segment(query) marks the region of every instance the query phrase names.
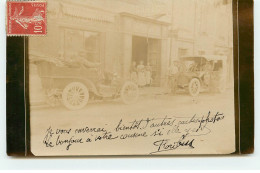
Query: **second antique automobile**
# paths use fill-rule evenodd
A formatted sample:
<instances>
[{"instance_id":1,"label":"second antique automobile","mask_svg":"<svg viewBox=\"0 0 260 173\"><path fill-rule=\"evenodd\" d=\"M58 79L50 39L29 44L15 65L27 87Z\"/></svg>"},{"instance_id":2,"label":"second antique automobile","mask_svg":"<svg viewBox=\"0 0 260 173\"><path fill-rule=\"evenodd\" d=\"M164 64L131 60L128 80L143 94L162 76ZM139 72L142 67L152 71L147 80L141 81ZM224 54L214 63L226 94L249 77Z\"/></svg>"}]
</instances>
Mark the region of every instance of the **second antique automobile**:
<instances>
[{"instance_id":1,"label":"second antique automobile","mask_svg":"<svg viewBox=\"0 0 260 173\"><path fill-rule=\"evenodd\" d=\"M176 90L180 89L184 89L188 91L191 96L197 96L200 92L205 91L213 91L224 92L226 88L226 72L227 68L226 61L227 61L226 56L209 55L205 55L203 56L202 56L181 57L179 63L179 72L178 76L176 80Z\"/></svg>"},{"instance_id":2,"label":"second antique automobile","mask_svg":"<svg viewBox=\"0 0 260 173\"><path fill-rule=\"evenodd\" d=\"M62 102L64 106L70 110L76 110L81 109L88 103L89 99L99 99L110 98L112 99L121 98L125 104L130 104L136 102L139 96L139 92L138 87L135 83L129 81L125 81L121 79L116 73L103 73L100 67L94 68L90 68L86 67L81 63L73 63L69 62L56 58L41 58L33 61L37 65L39 76L40 76L43 88L47 96L47 103L52 106L55 106L61 102Z\"/></svg>"}]
</instances>

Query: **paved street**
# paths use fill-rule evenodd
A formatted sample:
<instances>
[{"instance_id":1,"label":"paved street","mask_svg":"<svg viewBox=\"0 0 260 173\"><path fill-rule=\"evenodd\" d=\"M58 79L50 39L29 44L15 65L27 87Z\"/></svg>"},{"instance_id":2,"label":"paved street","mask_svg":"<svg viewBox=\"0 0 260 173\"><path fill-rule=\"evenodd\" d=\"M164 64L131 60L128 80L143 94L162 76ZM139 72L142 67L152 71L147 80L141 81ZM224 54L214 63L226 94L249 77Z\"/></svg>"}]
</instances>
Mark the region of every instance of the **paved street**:
<instances>
[{"instance_id":1,"label":"paved street","mask_svg":"<svg viewBox=\"0 0 260 173\"><path fill-rule=\"evenodd\" d=\"M86 105L83 109L75 111L71 111L67 109L62 105L52 108L54 107L43 106L45 107L32 107L31 112L31 117L33 121L37 116L37 121L46 121L50 120L54 117L62 119L74 119L76 115L82 118L86 116L99 116L101 115L105 117L116 118L115 116L118 115L122 116L128 114L140 114L144 113L146 114L165 113L169 114L186 112L182 115L190 116L188 112L194 113L194 111L197 112L209 111L209 109L219 111L223 111L228 108L232 108L233 100L233 92L230 90L228 90L224 93L202 93L197 97L192 97L185 93L173 95L168 94L162 95L143 95L139 97L138 101L134 104L129 105L125 105L120 99L114 100L107 100L91 102ZM232 113L232 110L229 109L226 111Z\"/></svg>"}]
</instances>

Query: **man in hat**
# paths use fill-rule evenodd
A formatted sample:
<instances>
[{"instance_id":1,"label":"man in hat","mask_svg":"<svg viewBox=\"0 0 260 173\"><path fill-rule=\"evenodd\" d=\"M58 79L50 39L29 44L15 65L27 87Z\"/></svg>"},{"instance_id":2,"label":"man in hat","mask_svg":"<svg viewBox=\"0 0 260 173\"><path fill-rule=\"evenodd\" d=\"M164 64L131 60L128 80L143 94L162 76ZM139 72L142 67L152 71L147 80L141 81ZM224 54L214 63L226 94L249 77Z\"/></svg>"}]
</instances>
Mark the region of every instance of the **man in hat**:
<instances>
[{"instance_id":1,"label":"man in hat","mask_svg":"<svg viewBox=\"0 0 260 173\"><path fill-rule=\"evenodd\" d=\"M176 93L175 92L177 83L175 82L177 82L177 78L179 73L178 65L178 61L174 60L174 62L173 60L169 68L169 86L171 90L172 94Z\"/></svg>"}]
</instances>

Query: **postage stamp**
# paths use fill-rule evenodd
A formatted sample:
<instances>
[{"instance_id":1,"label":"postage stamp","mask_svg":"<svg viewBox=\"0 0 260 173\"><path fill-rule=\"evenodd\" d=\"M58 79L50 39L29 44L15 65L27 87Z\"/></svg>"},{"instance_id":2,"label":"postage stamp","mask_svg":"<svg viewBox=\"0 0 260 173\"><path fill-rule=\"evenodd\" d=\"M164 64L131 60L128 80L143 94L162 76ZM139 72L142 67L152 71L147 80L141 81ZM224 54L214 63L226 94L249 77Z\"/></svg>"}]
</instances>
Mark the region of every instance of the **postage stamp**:
<instances>
[{"instance_id":1,"label":"postage stamp","mask_svg":"<svg viewBox=\"0 0 260 173\"><path fill-rule=\"evenodd\" d=\"M46 35L47 24L46 17L46 2L44 1L7 1L7 35L10 36L29 36L33 35L37 36Z\"/></svg>"}]
</instances>

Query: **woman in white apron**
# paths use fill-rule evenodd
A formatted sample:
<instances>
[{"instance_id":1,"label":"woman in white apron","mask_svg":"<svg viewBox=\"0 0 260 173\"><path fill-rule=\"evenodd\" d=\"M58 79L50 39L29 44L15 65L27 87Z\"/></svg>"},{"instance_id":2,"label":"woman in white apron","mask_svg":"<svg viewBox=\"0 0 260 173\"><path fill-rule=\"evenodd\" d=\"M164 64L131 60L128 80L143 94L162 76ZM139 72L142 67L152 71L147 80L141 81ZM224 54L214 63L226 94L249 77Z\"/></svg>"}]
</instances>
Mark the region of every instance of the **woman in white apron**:
<instances>
[{"instance_id":1,"label":"woman in white apron","mask_svg":"<svg viewBox=\"0 0 260 173\"><path fill-rule=\"evenodd\" d=\"M145 69L145 67L143 64L143 61L140 61L139 65L137 66L138 78L138 86L142 87L146 85Z\"/></svg>"}]
</instances>

